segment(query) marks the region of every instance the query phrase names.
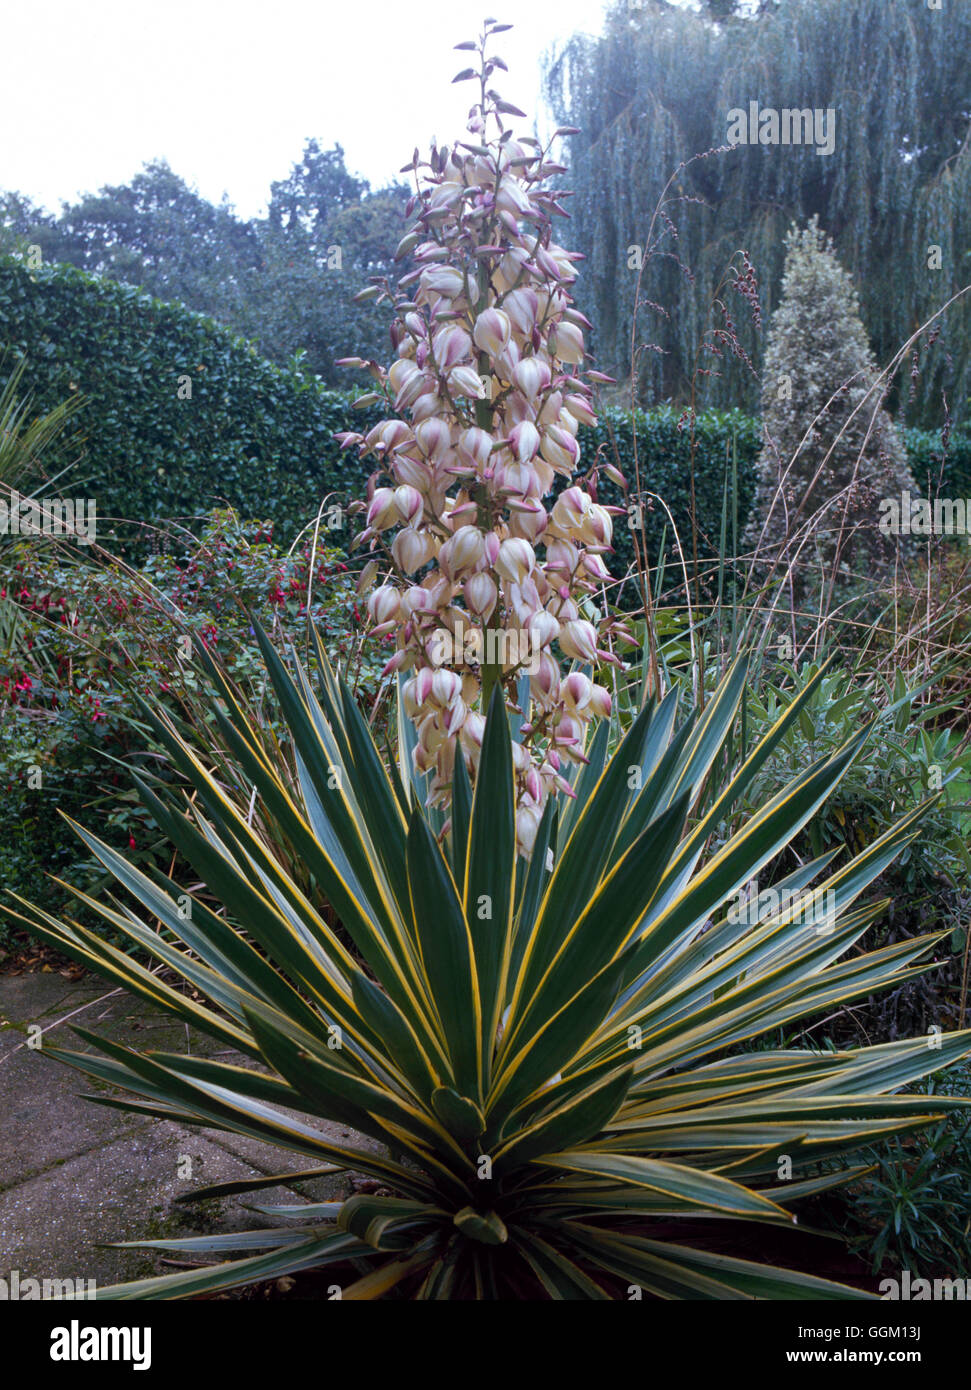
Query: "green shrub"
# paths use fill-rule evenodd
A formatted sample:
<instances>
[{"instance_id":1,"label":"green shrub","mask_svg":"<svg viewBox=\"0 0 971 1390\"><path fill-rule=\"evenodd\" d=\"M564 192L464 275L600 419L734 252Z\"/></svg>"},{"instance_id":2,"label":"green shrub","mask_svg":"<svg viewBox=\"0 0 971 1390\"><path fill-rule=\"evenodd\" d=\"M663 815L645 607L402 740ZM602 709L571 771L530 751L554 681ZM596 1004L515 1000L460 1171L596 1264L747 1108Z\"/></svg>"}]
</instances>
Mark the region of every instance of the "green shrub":
<instances>
[{"instance_id":1,"label":"green shrub","mask_svg":"<svg viewBox=\"0 0 971 1390\"><path fill-rule=\"evenodd\" d=\"M77 838L58 812L83 820L97 819L108 842L126 851L138 866L170 868L171 859L148 812L140 805L116 759L146 775L171 775L147 742L147 727L136 700L139 695L172 714L188 713L207 737L215 715L199 693L192 664L180 656L179 633L196 634L216 656L271 739L277 714L267 699L258 648L249 623L252 613L282 642L300 645L305 634L310 566L309 541L291 557L275 544L269 524L241 523L230 513L215 513L197 538L182 536L178 552L152 555L140 573L81 560L46 542L19 542L0 551L0 595L20 620L6 629L0 649L0 842L12 846L0 883L1 888L50 903L63 897L45 875L71 878L92 893L103 887L104 877L78 849ZM361 652L357 602L350 573L334 551L317 551L309 602L316 627L363 697L374 699L385 654L377 641Z\"/></svg>"}]
</instances>

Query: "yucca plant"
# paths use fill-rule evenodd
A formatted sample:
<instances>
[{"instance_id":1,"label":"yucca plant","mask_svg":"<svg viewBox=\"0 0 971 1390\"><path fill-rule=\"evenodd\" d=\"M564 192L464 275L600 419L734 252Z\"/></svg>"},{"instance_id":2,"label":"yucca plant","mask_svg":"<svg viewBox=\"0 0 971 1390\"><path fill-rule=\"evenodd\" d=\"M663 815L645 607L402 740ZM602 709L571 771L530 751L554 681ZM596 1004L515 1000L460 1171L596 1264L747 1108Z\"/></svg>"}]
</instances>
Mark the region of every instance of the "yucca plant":
<instances>
[{"instance_id":1,"label":"yucca plant","mask_svg":"<svg viewBox=\"0 0 971 1390\"><path fill-rule=\"evenodd\" d=\"M219 668L199 651L214 690L218 723L262 806L306 865L316 888L305 895L249 823L247 815L170 724L155 725L192 792L183 805L140 782L144 802L225 912L160 876L153 882L85 829L77 832L151 919L121 904L87 902L107 923L177 974L184 992L84 927L22 903L17 919L73 957L243 1055L250 1063L129 1048L77 1029L96 1052L56 1051L61 1060L136 1097L91 1096L95 1102L270 1141L311 1161L302 1178L342 1170L366 1174L381 1186L343 1201L254 1208L273 1224L236 1234L138 1242L153 1249L232 1256L210 1265L100 1290L106 1299L180 1298L331 1264L344 1297L599 1299L630 1296L713 1299L866 1298L856 1289L671 1238L679 1219L736 1219L791 1229L798 1200L861 1174L848 1157L878 1138L923 1126L966 1100L891 1093L971 1052L971 1031L845 1051L741 1050L739 1044L836 1004L894 986L921 970L935 936L846 957L885 904L859 902L868 885L918 831L917 812L838 869L827 855L801 867L784 884L796 894L816 882L836 908L823 927L790 905L764 921L740 922L724 906L811 818L858 752L866 732L804 771L729 837L728 815L812 693L811 682L699 813L699 792L714 776L745 689L745 662L732 666L700 717L679 721L676 694L645 703L609 761L604 722L574 783L574 796L549 799L529 862L516 853L512 748L518 729L494 690L474 790L459 758L449 824L427 808L408 753L415 734L401 721L401 768L385 765L357 708L317 644L315 681L259 634L270 678L291 736L296 791L270 766ZM382 1150L337 1142L313 1123L320 1116L380 1142ZM297 1179L289 1172L253 1179L250 1190ZM336 908L341 928L328 927L323 904Z\"/></svg>"}]
</instances>

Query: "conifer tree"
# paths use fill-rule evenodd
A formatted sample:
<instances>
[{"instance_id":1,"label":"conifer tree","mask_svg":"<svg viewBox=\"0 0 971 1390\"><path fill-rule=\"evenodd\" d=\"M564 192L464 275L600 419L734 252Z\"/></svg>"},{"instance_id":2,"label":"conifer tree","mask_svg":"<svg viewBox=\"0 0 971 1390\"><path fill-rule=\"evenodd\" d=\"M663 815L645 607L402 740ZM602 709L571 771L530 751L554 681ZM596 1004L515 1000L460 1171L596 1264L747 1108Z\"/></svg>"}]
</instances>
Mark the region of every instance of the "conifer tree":
<instances>
[{"instance_id":1,"label":"conifer tree","mask_svg":"<svg viewBox=\"0 0 971 1390\"><path fill-rule=\"evenodd\" d=\"M843 575L863 572L892 558L896 544L879 532L879 500L916 489L900 436L883 404L878 371L859 312L858 295L829 238L814 217L804 229L793 225L786 238L781 301L770 322L762 376L763 449L759 457L756 502L745 538L746 545L773 559L796 563L801 573L819 561Z\"/></svg>"}]
</instances>

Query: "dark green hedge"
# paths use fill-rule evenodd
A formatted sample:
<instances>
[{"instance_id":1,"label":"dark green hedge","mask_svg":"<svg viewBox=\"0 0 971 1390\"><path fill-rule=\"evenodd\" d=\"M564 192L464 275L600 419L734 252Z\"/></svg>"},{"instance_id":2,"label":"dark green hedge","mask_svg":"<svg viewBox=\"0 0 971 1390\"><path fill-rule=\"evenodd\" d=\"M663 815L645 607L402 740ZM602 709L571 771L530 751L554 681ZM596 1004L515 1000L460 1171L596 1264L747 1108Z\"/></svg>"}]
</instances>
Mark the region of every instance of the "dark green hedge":
<instances>
[{"instance_id":1,"label":"dark green hedge","mask_svg":"<svg viewBox=\"0 0 971 1390\"><path fill-rule=\"evenodd\" d=\"M355 459L340 454L332 434L348 424L348 400L295 369L280 368L264 360L251 344L208 319L125 286L102 280L63 265L31 271L14 259L0 257L0 346L29 361L25 379L38 410L45 410L79 390L85 399L75 427L84 438L83 462L70 476L70 492L97 500L100 536L109 532L108 517L141 522L163 517L196 517L225 500L247 517L271 518L289 536L314 515L322 497L333 488L358 493L362 472ZM184 396L188 377L191 399Z\"/></svg>"},{"instance_id":2,"label":"dark green hedge","mask_svg":"<svg viewBox=\"0 0 971 1390\"><path fill-rule=\"evenodd\" d=\"M918 488L929 495L953 498L971 498L971 435L953 435L949 441L942 465L942 442L940 431L907 430L904 436L912 471Z\"/></svg>"},{"instance_id":3,"label":"dark green hedge","mask_svg":"<svg viewBox=\"0 0 971 1390\"><path fill-rule=\"evenodd\" d=\"M141 292L61 265L30 271L17 259L0 257L0 345L29 360L27 376L37 410L47 410L77 390L85 397L76 428L84 435L83 462L71 476L70 492L97 499L100 537L111 533L108 517L137 522L205 515L215 503L228 502L245 517L273 520L279 540L288 540L313 517L324 495L360 496L372 465L340 451L333 434L345 428L366 429L381 416L380 406L353 412L347 394L327 390L296 367L280 368L264 360L250 343L212 321ZM759 446L759 422L739 412L707 412L698 417L695 433L695 501L703 554L718 550L725 482L736 466L738 532L740 536L754 495L754 468ZM664 407L636 416L641 488L664 496L686 545L689 539L691 436L676 410ZM621 465L634 491L633 436L629 413L606 410L596 431L582 430L583 460L588 466L597 455ZM971 497L971 436L952 439L940 494ZM940 438L928 432L909 431L906 437L918 483L940 476ZM621 574L634 553L624 518L617 519L614 570ZM648 550L654 554L667 518L656 504L644 512ZM191 399L180 399L180 377L191 383ZM602 501L621 500L610 484L602 489ZM347 528L330 536L332 542L349 540Z\"/></svg>"}]
</instances>

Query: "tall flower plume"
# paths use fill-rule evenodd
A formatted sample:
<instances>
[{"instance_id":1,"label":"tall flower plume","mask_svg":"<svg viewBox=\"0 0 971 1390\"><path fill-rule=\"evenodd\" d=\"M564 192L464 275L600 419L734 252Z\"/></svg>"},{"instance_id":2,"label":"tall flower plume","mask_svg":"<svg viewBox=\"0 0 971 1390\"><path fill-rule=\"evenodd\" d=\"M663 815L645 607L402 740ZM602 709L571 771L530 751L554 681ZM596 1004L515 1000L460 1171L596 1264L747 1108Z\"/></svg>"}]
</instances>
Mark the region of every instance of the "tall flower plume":
<instances>
[{"instance_id":1,"label":"tall flower plume","mask_svg":"<svg viewBox=\"0 0 971 1390\"><path fill-rule=\"evenodd\" d=\"M611 547L613 510L597 502L597 469L575 481L580 461L579 424L595 425L591 381L609 379L584 369L586 321L569 294L580 258L553 239L554 218L567 215L560 200L569 195L548 185L565 171L533 137L515 137L506 120L524 116L489 85L502 59L486 56L490 39L510 26L487 21L480 38L456 46L478 54L478 66L459 73L455 81L479 80L479 99L470 111L467 139L409 164L417 189L407 208L412 222L396 253L414 264L395 286L378 279L362 294L393 305L391 366L349 357L342 364L367 369L375 380L394 413L365 434L343 433L342 444L376 460L358 542L381 554L388 573L368 601L376 632L396 632L396 651L384 671L404 673L404 707L417 726L416 768L431 775L430 800L448 805L456 757L462 756L474 781L488 702L498 682L510 708L524 717L515 751L518 847L529 855L546 799L554 788L571 794L563 763L583 762L589 722L610 713L610 693L591 678L600 666L620 663L613 646L633 636L592 601L609 576L602 557ZM360 587L370 587L382 566L367 564ZM557 476L570 483L552 504L551 493ZM529 709L522 709L523 676L528 676ZM562 676L564 658L574 669Z\"/></svg>"}]
</instances>

